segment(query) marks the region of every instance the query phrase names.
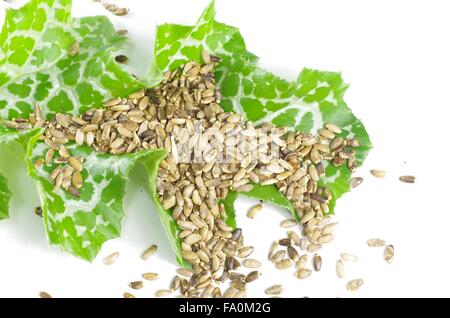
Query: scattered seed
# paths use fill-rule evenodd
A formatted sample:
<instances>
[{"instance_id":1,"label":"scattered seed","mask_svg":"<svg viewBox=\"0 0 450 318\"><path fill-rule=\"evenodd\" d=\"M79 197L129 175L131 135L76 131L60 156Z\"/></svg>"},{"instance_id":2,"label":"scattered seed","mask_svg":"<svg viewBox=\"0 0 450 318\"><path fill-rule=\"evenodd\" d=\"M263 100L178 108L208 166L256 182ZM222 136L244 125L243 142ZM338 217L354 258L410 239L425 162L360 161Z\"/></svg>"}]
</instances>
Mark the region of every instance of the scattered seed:
<instances>
[{"instance_id":1,"label":"scattered seed","mask_svg":"<svg viewBox=\"0 0 450 318\"><path fill-rule=\"evenodd\" d=\"M370 173L374 176L378 178L384 178L386 176L386 172L382 170L370 170Z\"/></svg>"},{"instance_id":2,"label":"scattered seed","mask_svg":"<svg viewBox=\"0 0 450 318\"><path fill-rule=\"evenodd\" d=\"M261 262L255 259L245 259L243 262L243 266L247 268L253 268L251 269L258 268L262 265Z\"/></svg>"},{"instance_id":3,"label":"scattered seed","mask_svg":"<svg viewBox=\"0 0 450 318\"><path fill-rule=\"evenodd\" d=\"M166 289L163 289L159 290L155 292L155 296L159 298L161 297L165 297L171 294L171 291Z\"/></svg>"},{"instance_id":4,"label":"scattered seed","mask_svg":"<svg viewBox=\"0 0 450 318\"><path fill-rule=\"evenodd\" d=\"M116 262L120 255L119 252L114 252L103 259L103 263L106 265L111 265L115 262Z\"/></svg>"},{"instance_id":5,"label":"scattered seed","mask_svg":"<svg viewBox=\"0 0 450 318\"><path fill-rule=\"evenodd\" d=\"M393 261L394 255L394 246L392 245L386 245L384 252L384 258L386 262L391 263Z\"/></svg>"},{"instance_id":6,"label":"scattered seed","mask_svg":"<svg viewBox=\"0 0 450 318\"><path fill-rule=\"evenodd\" d=\"M367 241L367 245L371 247L382 247L386 245L386 242L384 240L377 238L373 238L368 240Z\"/></svg>"},{"instance_id":7,"label":"scattered seed","mask_svg":"<svg viewBox=\"0 0 450 318\"><path fill-rule=\"evenodd\" d=\"M182 276L190 278L194 274L192 270L183 268L180 268L176 270L177 273Z\"/></svg>"},{"instance_id":8,"label":"scattered seed","mask_svg":"<svg viewBox=\"0 0 450 318\"><path fill-rule=\"evenodd\" d=\"M238 250L238 254L240 258L245 258L249 256L253 253L254 249L254 247L250 246L246 246L244 247L243 247Z\"/></svg>"},{"instance_id":9,"label":"scattered seed","mask_svg":"<svg viewBox=\"0 0 450 318\"><path fill-rule=\"evenodd\" d=\"M157 249L157 245L152 245L146 249L141 256L143 260L147 260L156 253Z\"/></svg>"},{"instance_id":10,"label":"scattered seed","mask_svg":"<svg viewBox=\"0 0 450 318\"><path fill-rule=\"evenodd\" d=\"M142 274L142 276L145 280L154 281L152 280L156 280L160 277L159 276L157 273L150 272Z\"/></svg>"},{"instance_id":11,"label":"scattered seed","mask_svg":"<svg viewBox=\"0 0 450 318\"><path fill-rule=\"evenodd\" d=\"M297 225L297 221L293 219L289 219L282 221L280 225L281 225L282 228L289 228L293 227Z\"/></svg>"},{"instance_id":12,"label":"scattered seed","mask_svg":"<svg viewBox=\"0 0 450 318\"><path fill-rule=\"evenodd\" d=\"M302 268L297 271L296 270L295 276L299 279L304 279L308 277L312 274L312 271L308 269L304 268Z\"/></svg>"},{"instance_id":13,"label":"scattered seed","mask_svg":"<svg viewBox=\"0 0 450 318\"><path fill-rule=\"evenodd\" d=\"M353 279L348 282L346 286L348 290L352 291L356 291L357 290L362 286L364 282L363 279Z\"/></svg>"},{"instance_id":14,"label":"scattered seed","mask_svg":"<svg viewBox=\"0 0 450 318\"><path fill-rule=\"evenodd\" d=\"M119 16L123 16L128 14L129 12L130 11L126 8L118 8L113 11L113 12L114 15Z\"/></svg>"},{"instance_id":15,"label":"scattered seed","mask_svg":"<svg viewBox=\"0 0 450 318\"><path fill-rule=\"evenodd\" d=\"M352 177L350 180L350 184L351 188L355 188L361 184L364 180L364 178L360 177Z\"/></svg>"},{"instance_id":16,"label":"scattered seed","mask_svg":"<svg viewBox=\"0 0 450 318\"><path fill-rule=\"evenodd\" d=\"M407 175L399 177L399 179L401 182L408 183L415 183L415 178L416 180L415 176L410 175Z\"/></svg>"},{"instance_id":17,"label":"scattered seed","mask_svg":"<svg viewBox=\"0 0 450 318\"><path fill-rule=\"evenodd\" d=\"M123 298L129 299L134 298L136 298L134 295L128 292L124 292L123 294Z\"/></svg>"},{"instance_id":18,"label":"scattered seed","mask_svg":"<svg viewBox=\"0 0 450 318\"><path fill-rule=\"evenodd\" d=\"M80 43L78 42L74 42L71 46L69 50L69 56L73 57L73 56L77 55L78 52L80 48Z\"/></svg>"},{"instance_id":19,"label":"scattered seed","mask_svg":"<svg viewBox=\"0 0 450 318\"><path fill-rule=\"evenodd\" d=\"M336 263L336 273L339 278L343 278L344 276L344 265L342 260L340 259L338 259Z\"/></svg>"},{"instance_id":20,"label":"scattered seed","mask_svg":"<svg viewBox=\"0 0 450 318\"><path fill-rule=\"evenodd\" d=\"M265 294L270 295L280 295L283 291L283 286L278 284L269 287L265 290Z\"/></svg>"},{"instance_id":21,"label":"scattered seed","mask_svg":"<svg viewBox=\"0 0 450 318\"><path fill-rule=\"evenodd\" d=\"M52 296L48 293L44 291L42 291L39 293L39 297L42 298L52 298Z\"/></svg>"},{"instance_id":22,"label":"scattered seed","mask_svg":"<svg viewBox=\"0 0 450 318\"><path fill-rule=\"evenodd\" d=\"M313 267L315 271L320 271L322 266L322 260L321 256L320 256L316 254L315 254L313 258Z\"/></svg>"},{"instance_id":23,"label":"scattered seed","mask_svg":"<svg viewBox=\"0 0 450 318\"><path fill-rule=\"evenodd\" d=\"M249 273L246 278L246 282L249 283L255 281L257 279L261 276L261 273L258 271L253 271Z\"/></svg>"},{"instance_id":24,"label":"scattered seed","mask_svg":"<svg viewBox=\"0 0 450 318\"><path fill-rule=\"evenodd\" d=\"M350 262L356 262L358 258L354 255L349 253L341 253L340 257L341 257L342 260Z\"/></svg>"},{"instance_id":25,"label":"scattered seed","mask_svg":"<svg viewBox=\"0 0 450 318\"><path fill-rule=\"evenodd\" d=\"M136 290L139 289L143 288L144 286L143 281L134 281L129 283L129 287Z\"/></svg>"},{"instance_id":26,"label":"scattered seed","mask_svg":"<svg viewBox=\"0 0 450 318\"><path fill-rule=\"evenodd\" d=\"M291 259L287 258L276 263L276 268L280 270L282 270L287 269L291 267L292 263Z\"/></svg>"},{"instance_id":27,"label":"scattered seed","mask_svg":"<svg viewBox=\"0 0 450 318\"><path fill-rule=\"evenodd\" d=\"M298 260L295 265L295 268L298 270L304 268L305 268L306 264L307 264L308 256L309 255L305 254L301 256L300 256Z\"/></svg>"},{"instance_id":28,"label":"scattered seed","mask_svg":"<svg viewBox=\"0 0 450 318\"><path fill-rule=\"evenodd\" d=\"M253 219L258 212L261 211L262 207L263 207L262 204L258 204L249 209L248 214L247 213L248 218Z\"/></svg>"}]
</instances>

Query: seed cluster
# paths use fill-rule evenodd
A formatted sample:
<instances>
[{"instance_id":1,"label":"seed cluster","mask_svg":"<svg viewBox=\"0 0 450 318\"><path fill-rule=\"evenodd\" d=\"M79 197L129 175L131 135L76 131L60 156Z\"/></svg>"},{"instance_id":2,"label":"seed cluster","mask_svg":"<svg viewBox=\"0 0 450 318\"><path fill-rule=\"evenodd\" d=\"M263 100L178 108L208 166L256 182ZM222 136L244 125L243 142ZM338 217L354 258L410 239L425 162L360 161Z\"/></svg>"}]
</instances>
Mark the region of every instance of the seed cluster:
<instances>
[{"instance_id":1,"label":"seed cluster","mask_svg":"<svg viewBox=\"0 0 450 318\"><path fill-rule=\"evenodd\" d=\"M328 224L329 203L332 198L331 192L317 183L324 176L327 163L337 166L346 164L352 172L356 167L355 149L359 144L358 140L341 137L341 128L328 122L316 135L277 129L268 123L256 128L239 114L223 111L219 105L221 97L220 90L216 87L213 71L220 59L203 51L203 64L192 61L167 74L161 84L153 88L136 92L125 98L115 98L106 102L103 109L92 109L79 116L58 113L49 121L44 121L39 108L27 119L16 119L6 124L17 129L44 128L43 141L50 147L45 157L37 160L36 165L58 163L50 176L56 188L61 187L77 197L83 184L83 157L71 156L67 144L71 142L92 147L99 153L121 154L135 152L145 149L166 149L170 155L161 163L158 173L157 190L162 206L166 209L172 209L172 216L179 228L178 236L182 241L183 258L194 267L189 278L176 276L170 290L179 290L184 297L222 296L220 289L213 284L230 280L230 288L224 292L223 297L243 297L246 292L246 284L258 278L260 274L257 270L245 275L236 272L242 265L256 269L261 264L256 260L246 259L253 251L253 247L245 246L242 229L234 229L227 224L225 208L217 201L227 196L229 189L239 192L249 192L254 184L275 185L292 203L303 229L302 238L293 231L288 231L288 237L277 241L270 257L280 271L289 268L296 262L296 276L302 279L311 275L312 271L304 267L304 257L299 255L298 249L314 253L333 239L334 223ZM201 161L177 151L180 144L201 154ZM322 259L318 255L313 258L314 270L320 270ZM298 221L291 219L280 224L285 228L295 227ZM143 259L150 257L157 249L153 246L144 253ZM142 287L142 281L129 283L134 290ZM259 204L248 213L252 218L261 208ZM213 128L216 134L202 134ZM167 294L165 290L157 293L161 297ZM280 245L287 250L275 251Z\"/></svg>"}]
</instances>

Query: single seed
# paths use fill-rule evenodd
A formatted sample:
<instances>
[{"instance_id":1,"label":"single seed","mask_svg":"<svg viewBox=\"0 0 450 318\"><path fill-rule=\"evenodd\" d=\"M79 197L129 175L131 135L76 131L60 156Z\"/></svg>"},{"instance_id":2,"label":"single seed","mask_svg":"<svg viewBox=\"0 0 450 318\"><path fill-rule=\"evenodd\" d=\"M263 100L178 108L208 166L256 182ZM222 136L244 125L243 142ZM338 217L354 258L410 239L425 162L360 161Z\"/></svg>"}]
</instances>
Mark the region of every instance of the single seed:
<instances>
[{"instance_id":1,"label":"single seed","mask_svg":"<svg viewBox=\"0 0 450 318\"><path fill-rule=\"evenodd\" d=\"M129 299L136 298L134 295L128 292L124 292L123 294L123 298Z\"/></svg>"},{"instance_id":2,"label":"single seed","mask_svg":"<svg viewBox=\"0 0 450 318\"><path fill-rule=\"evenodd\" d=\"M114 264L112 263L116 262L120 255L119 252L114 252L103 259L103 263L108 266Z\"/></svg>"},{"instance_id":3,"label":"single seed","mask_svg":"<svg viewBox=\"0 0 450 318\"><path fill-rule=\"evenodd\" d=\"M52 298L52 296L48 293L44 291L42 291L39 293L39 297L42 298Z\"/></svg>"},{"instance_id":4,"label":"single seed","mask_svg":"<svg viewBox=\"0 0 450 318\"><path fill-rule=\"evenodd\" d=\"M257 279L261 276L261 273L258 271L253 271L249 273L246 278L246 282L249 283L255 281Z\"/></svg>"},{"instance_id":5,"label":"single seed","mask_svg":"<svg viewBox=\"0 0 450 318\"><path fill-rule=\"evenodd\" d=\"M69 50L69 56L73 57L74 56L77 54L80 48L80 43L78 42L74 42L71 46Z\"/></svg>"},{"instance_id":6,"label":"single seed","mask_svg":"<svg viewBox=\"0 0 450 318\"><path fill-rule=\"evenodd\" d=\"M282 246L291 246L292 244L292 240L289 238L285 238L278 240L278 244Z\"/></svg>"},{"instance_id":7,"label":"single seed","mask_svg":"<svg viewBox=\"0 0 450 318\"><path fill-rule=\"evenodd\" d=\"M339 278L343 278L344 276L344 265L342 260L340 259L338 259L336 263L336 273Z\"/></svg>"},{"instance_id":8,"label":"single seed","mask_svg":"<svg viewBox=\"0 0 450 318\"><path fill-rule=\"evenodd\" d=\"M394 246L392 245L388 245L385 247L384 254L384 258L386 262L391 263L393 261L394 255Z\"/></svg>"},{"instance_id":9,"label":"single seed","mask_svg":"<svg viewBox=\"0 0 450 318\"><path fill-rule=\"evenodd\" d=\"M367 245L371 247L382 247L386 245L386 242L384 240L377 238L373 238L368 240L367 241Z\"/></svg>"},{"instance_id":10,"label":"single seed","mask_svg":"<svg viewBox=\"0 0 450 318\"><path fill-rule=\"evenodd\" d=\"M331 123L327 123L326 125L325 123L325 128L334 133L340 134L341 132L342 134L342 129L337 126Z\"/></svg>"},{"instance_id":11,"label":"single seed","mask_svg":"<svg viewBox=\"0 0 450 318\"><path fill-rule=\"evenodd\" d=\"M254 249L254 247L250 246L246 246L241 248L238 250L238 256L241 258L245 258L249 256L253 253Z\"/></svg>"},{"instance_id":12,"label":"single seed","mask_svg":"<svg viewBox=\"0 0 450 318\"><path fill-rule=\"evenodd\" d=\"M313 267L315 271L320 271L322 266L322 259L320 255L315 254L313 258Z\"/></svg>"},{"instance_id":13,"label":"single seed","mask_svg":"<svg viewBox=\"0 0 450 318\"><path fill-rule=\"evenodd\" d=\"M307 251L311 253L312 253L316 252L322 248L322 245L320 244L309 244L307 247Z\"/></svg>"},{"instance_id":14,"label":"single seed","mask_svg":"<svg viewBox=\"0 0 450 318\"><path fill-rule=\"evenodd\" d=\"M300 256L298 260L295 264L295 268L298 270L302 268L305 268L306 264L307 264L308 256L309 255L305 254L301 256Z\"/></svg>"},{"instance_id":15,"label":"single seed","mask_svg":"<svg viewBox=\"0 0 450 318\"><path fill-rule=\"evenodd\" d=\"M180 268L176 270L177 273L182 276L190 278L194 274L192 270L183 268Z\"/></svg>"},{"instance_id":16,"label":"single seed","mask_svg":"<svg viewBox=\"0 0 450 318\"><path fill-rule=\"evenodd\" d=\"M358 258L354 255L349 253L341 253L340 257L341 257L342 260L350 262L356 262Z\"/></svg>"},{"instance_id":17,"label":"single seed","mask_svg":"<svg viewBox=\"0 0 450 318\"><path fill-rule=\"evenodd\" d=\"M302 268L300 270L296 271L295 276L299 279L304 279L308 277L312 274L312 271L308 269Z\"/></svg>"},{"instance_id":18,"label":"single seed","mask_svg":"<svg viewBox=\"0 0 450 318\"><path fill-rule=\"evenodd\" d=\"M297 225L297 221L293 219L289 219L282 221L280 225L281 225L282 228L289 228L293 227Z\"/></svg>"},{"instance_id":19,"label":"single seed","mask_svg":"<svg viewBox=\"0 0 450 318\"><path fill-rule=\"evenodd\" d=\"M139 289L143 288L144 286L143 281L134 281L129 283L129 287L136 290Z\"/></svg>"},{"instance_id":20,"label":"single seed","mask_svg":"<svg viewBox=\"0 0 450 318\"><path fill-rule=\"evenodd\" d=\"M283 291L283 286L278 284L276 285L271 286L266 289L265 290L265 294L270 295L280 295Z\"/></svg>"},{"instance_id":21,"label":"single seed","mask_svg":"<svg viewBox=\"0 0 450 318\"><path fill-rule=\"evenodd\" d=\"M126 8L118 8L113 11L113 12L114 15L119 16L123 16L128 14L129 12L130 11Z\"/></svg>"},{"instance_id":22,"label":"single seed","mask_svg":"<svg viewBox=\"0 0 450 318\"><path fill-rule=\"evenodd\" d=\"M155 292L155 296L159 298L161 297L165 297L171 294L170 290L164 289L160 289L162 290L159 290Z\"/></svg>"},{"instance_id":23,"label":"single seed","mask_svg":"<svg viewBox=\"0 0 450 318\"><path fill-rule=\"evenodd\" d=\"M251 268L253 269L258 268L262 265L261 262L255 259L245 259L243 262L243 266L247 268Z\"/></svg>"},{"instance_id":24,"label":"single seed","mask_svg":"<svg viewBox=\"0 0 450 318\"><path fill-rule=\"evenodd\" d=\"M364 178L360 177L353 177L352 179L351 177L350 184L351 188L355 188L361 184L364 180Z\"/></svg>"},{"instance_id":25,"label":"single seed","mask_svg":"<svg viewBox=\"0 0 450 318\"><path fill-rule=\"evenodd\" d=\"M142 274L142 276L145 280L154 281L152 280L156 280L160 277L159 276L157 273L150 272Z\"/></svg>"},{"instance_id":26,"label":"single seed","mask_svg":"<svg viewBox=\"0 0 450 318\"><path fill-rule=\"evenodd\" d=\"M258 204L249 209L248 214L247 213L248 218L253 219L258 212L261 211L262 207L262 204Z\"/></svg>"},{"instance_id":27,"label":"single seed","mask_svg":"<svg viewBox=\"0 0 450 318\"><path fill-rule=\"evenodd\" d=\"M382 170L370 170L370 173L374 176L378 178L384 178L386 176L386 172Z\"/></svg>"},{"instance_id":28,"label":"single seed","mask_svg":"<svg viewBox=\"0 0 450 318\"><path fill-rule=\"evenodd\" d=\"M364 282L363 279L353 279L348 282L346 286L348 290L352 291L356 291L357 290L362 286Z\"/></svg>"},{"instance_id":29,"label":"single seed","mask_svg":"<svg viewBox=\"0 0 450 318\"><path fill-rule=\"evenodd\" d=\"M144 260L148 260L150 257L156 253L158 247L156 246L158 245L152 245L146 249L143 253L141 257Z\"/></svg>"},{"instance_id":30,"label":"single seed","mask_svg":"<svg viewBox=\"0 0 450 318\"><path fill-rule=\"evenodd\" d=\"M270 257L270 261L273 261L271 262L277 263L283 259L286 255L286 251L282 250L276 252Z\"/></svg>"},{"instance_id":31,"label":"single seed","mask_svg":"<svg viewBox=\"0 0 450 318\"><path fill-rule=\"evenodd\" d=\"M287 258L276 263L276 268L280 270L282 270L287 269L291 267L292 263L291 259Z\"/></svg>"},{"instance_id":32,"label":"single seed","mask_svg":"<svg viewBox=\"0 0 450 318\"><path fill-rule=\"evenodd\" d=\"M70 166L74 168L77 171L82 171L82 166L80 162L77 158L73 157L70 157L68 161Z\"/></svg>"},{"instance_id":33,"label":"single seed","mask_svg":"<svg viewBox=\"0 0 450 318\"><path fill-rule=\"evenodd\" d=\"M287 252L290 259L295 262L296 261L299 259L299 255L296 249L292 246L288 246L287 248Z\"/></svg>"},{"instance_id":34,"label":"single seed","mask_svg":"<svg viewBox=\"0 0 450 318\"><path fill-rule=\"evenodd\" d=\"M415 178L416 180L415 176L410 175L407 175L399 177L399 179L401 182L408 183L415 183Z\"/></svg>"}]
</instances>

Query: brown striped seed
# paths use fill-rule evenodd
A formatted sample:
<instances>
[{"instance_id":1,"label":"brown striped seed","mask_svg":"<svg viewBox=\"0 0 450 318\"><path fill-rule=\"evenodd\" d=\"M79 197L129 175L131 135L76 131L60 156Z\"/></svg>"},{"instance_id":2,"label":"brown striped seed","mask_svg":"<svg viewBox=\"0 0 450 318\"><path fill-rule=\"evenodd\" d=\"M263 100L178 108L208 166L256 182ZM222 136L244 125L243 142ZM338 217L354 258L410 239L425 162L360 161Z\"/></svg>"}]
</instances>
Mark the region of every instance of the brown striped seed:
<instances>
[{"instance_id":1,"label":"brown striped seed","mask_svg":"<svg viewBox=\"0 0 450 318\"><path fill-rule=\"evenodd\" d=\"M400 176L399 179L401 182L408 183L415 183L415 178L416 180L415 176L410 175L406 175L404 176Z\"/></svg>"},{"instance_id":2,"label":"brown striped seed","mask_svg":"<svg viewBox=\"0 0 450 318\"><path fill-rule=\"evenodd\" d=\"M322 266L322 259L320 255L315 254L313 258L313 267L315 271L320 271Z\"/></svg>"}]
</instances>

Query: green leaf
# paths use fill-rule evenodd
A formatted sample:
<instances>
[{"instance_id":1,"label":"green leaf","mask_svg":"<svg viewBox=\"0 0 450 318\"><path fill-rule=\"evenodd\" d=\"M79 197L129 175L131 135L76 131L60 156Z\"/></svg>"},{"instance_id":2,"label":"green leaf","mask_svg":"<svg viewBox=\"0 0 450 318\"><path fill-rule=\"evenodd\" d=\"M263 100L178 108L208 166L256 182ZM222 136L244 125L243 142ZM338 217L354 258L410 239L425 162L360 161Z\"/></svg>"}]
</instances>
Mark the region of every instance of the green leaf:
<instances>
[{"instance_id":1,"label":"green leaf","mask_svg":"<svg viewBox=\"0 0 450 318\"><path fill-rule=\"evenodd\" d=\"M101 106L103 100L116 96L124 96L145 86L115 62L114 55L126 47L126 38L117 34L109 20L103 16L76 18L71 17L71 0L32 0L17 10L7 9L4 23L0 38L0 118L27 117L33 110L36 103L40 104L43 112L47 117L56 112L78 114L88 109ZM69 50L76 41L80 46L77 55L69 56Z\"/></svg>"},{"instance_id":2,"label":"green leaf","mask_svg":"<svg viewBox=\"0 0 450 318\"><path fill-rule=\"evenodd\" d=\"M40 129L36 129L25 131L10 130L0 125L0 152L9 151L14 153L19 160L24 160L26 147L29 139L33 136L39 133ZM9 202L12 196L12 194L7 185L7 180L5 176L0 173L0 220L4 219L9 217Z\"/></svg>"},{"instance_id":3,"label":"green leaf","mask_svg":"<svg viewBox=\"0 0 450 318\"><path fill-rule=\"evenodd\" d=\"M290 211L293 217L298 220L298 216L291 202L273 185L267 185L253 184L253 189L248 192L238 193L234 191L230 191L225 199L218 201L223 204L227 215L226 223L233 228L237 228L236 215L235 202L239 194L247 197L256 199L261 200L286 209Z\"/></svg>"},{"instance_id":4,"label":"green leaf","mask_svg":"<svg viewBox=\"0 0 450 318\"><path fill-rule=\"evenodd\" d=\"M216 80L223 94L221 105L226 111L232 111L243 114L246 119L257 124L268 122L295 130L314 133L327 122L331 122L343 128L343 136L358 138L362 146L357 149L358 164L362 164L371 147L370 139L361 121L357 119L345 103L343 97L348 85L344 83L340 73L320 71L305 68L300 73L296 81L287 81L258 66L258 58L246 50L245 42L238 29L214 20L215 10L213 0L205 10L195 26L185 26L173 24L158 25L155 47L156 64L162 72L172 70L189 60L201 61L201 52L204 48L211 53L219 56L222 60L216 69ZM321 182L328 187L334 196L329 213L333 213L336 199L349 190L349 179L351 174L347 167L343 166L337 168L329 166L326 170L326 176ZM266 201L265 192L256 191L254 197Z\"/></svg>"},{"instance_id":5,"label":"green leaf","mask_svg":"<svg viewBox=\"0 0 450 318\"><path fill-rule=\"evenodd\" d=\"M12 194L8 187L7 183L7 179L0 172L0 220L4 219L9 217L9 202L12 196Z\"/></svg>"},{"instance_id":6,"label":"green leaf","mask_svg":"<svg viewBox=\"0 0 450 318\"><path fill-rule=\"evenodd\" d=\"M30 139L29 152L27 158L27 165L29 173L37 182L44 215L44 223L50 244L58 244L63 250L83 259L91 261L97 254L105 241L120 236L121 220L123 216L123 206L122 206L127 178L130 170L137 162L159 162L165 155L165 150L150 150L137 153L118 156L105 155L99 154L87 147L74 145L67 147L73 156L79 156L85 159L82 172L84 184L81 190L80 198L75 197L63 189L56 189L51 181L50 176L51 171L56 168L56 164L44 165L37 168L32 164L36 160L43 157L48 149L43 143L36 143L39 136Z\"/></svg>"},{"instance_id":7,"label":"green leaf","mask_svg":"<svg viewBox=\"0 0 450 318\"><path fill-rule=\"evenodd\" d=\"M159 166L160 161L164 159L166 155L165 151L160 150L165 154L155 159L142 161L142 163L146 169L148 173L148 188L153 202L156 208L162 224L169 240L176 255L177 261L179 265L185 268L189 268L192 266L184 260L182 256L182 249L181 245L182 241L178 236L179 229L175 221L172 217L172 210L165 210L162 206L157 194L156 184L157 174Z\"/></svg>"}]
</instances>

